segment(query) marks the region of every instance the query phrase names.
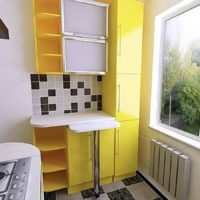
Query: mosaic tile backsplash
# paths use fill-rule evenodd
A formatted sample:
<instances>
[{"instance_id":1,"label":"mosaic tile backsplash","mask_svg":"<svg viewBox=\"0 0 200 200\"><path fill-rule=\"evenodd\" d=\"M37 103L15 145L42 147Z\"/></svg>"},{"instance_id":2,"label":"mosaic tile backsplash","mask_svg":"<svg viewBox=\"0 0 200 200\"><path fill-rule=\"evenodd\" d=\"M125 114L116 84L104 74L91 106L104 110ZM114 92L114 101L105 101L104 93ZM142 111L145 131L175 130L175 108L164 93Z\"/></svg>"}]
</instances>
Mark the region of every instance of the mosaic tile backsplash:
<instances>
[{"instance_id":1,"label":"mosaic tile backsplash","mask_svg":"<svg viewBox=\"0 0 200 200\"><path fill-rule=\"evenodd\" d=\"M94 110L102 110L102 76L97 76L75 75L61 75L31 74L30 77L31 81L32 95L33 111L33 115L51 115L65 113L84 112Z\"/></svg>"}]
</instances>

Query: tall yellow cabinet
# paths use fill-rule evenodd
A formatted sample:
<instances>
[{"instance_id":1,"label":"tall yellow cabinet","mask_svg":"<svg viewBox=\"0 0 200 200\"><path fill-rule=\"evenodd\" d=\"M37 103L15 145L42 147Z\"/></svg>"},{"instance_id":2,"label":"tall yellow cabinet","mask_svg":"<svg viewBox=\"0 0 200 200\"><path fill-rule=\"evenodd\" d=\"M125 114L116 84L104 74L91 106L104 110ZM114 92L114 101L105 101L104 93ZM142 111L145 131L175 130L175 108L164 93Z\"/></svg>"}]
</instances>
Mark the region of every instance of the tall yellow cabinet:
<instances>
[{"instance_id":1,"label":"tall yellow cabinet","mask_svg":"<svg viewBox=\"0 0 200 200\"><path fill-rule=\"evenodd\" d=\"M139 1L129 0L114 0L110 7L109 16L109 69L108 74L105 75L103 79L103 110L108 113L116 117L116 118L120 123L120 128L115 131L115 169L114 180L117 180L134 175L137 169L138 143L139 112L140 102L140 88L141 68L142 46L143 20L143 3Z\"/></svg>"}]
</instances>

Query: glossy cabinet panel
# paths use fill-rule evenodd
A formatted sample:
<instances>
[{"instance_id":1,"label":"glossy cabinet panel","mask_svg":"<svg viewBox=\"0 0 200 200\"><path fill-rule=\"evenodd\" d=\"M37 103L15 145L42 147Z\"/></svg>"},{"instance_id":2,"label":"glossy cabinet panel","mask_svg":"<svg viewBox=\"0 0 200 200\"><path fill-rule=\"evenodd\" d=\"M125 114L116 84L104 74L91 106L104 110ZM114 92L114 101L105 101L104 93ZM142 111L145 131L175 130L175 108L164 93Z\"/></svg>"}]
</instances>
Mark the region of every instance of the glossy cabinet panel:
<instances>
[{"instance_id":1,"label":"glossy cabinet panel","mask_svg":"<svg viewBox=\"0 0 200 200\"><path fill-rule=\"evenodd\" d=\"M122 175L136 172L137 168L138 152L138 134L139 120L133 120L131 121L127 121L121 122L121 126L120 128L116 130L116 136L115 134L116 139L116 143L115 154L116 158L115 159L115 177L120 176Z\"/></svg>"},{"instance_id":2,"label":"glossy cabinet panel","mask_svg":"<svg viewBox=\"0 0 200 200\"><path fill-rule=\"evenodd\" d=\"M72 132L68 129L68 137L67 137L69 142L68 145L68 152L69 172L69 186L79 185L79 184L87 182L92 181L92 137L91 133L77 134L76 134Z\"/></svg>"},{"instance_id":3,"label":"glossy cabinet panel","mask_svg":"<svg viewBox=\"0 0 200 200\"><path fill-rule=\"evenodd\" d=\"M105 130L100 132L100 178L104 178L113 176L114 174L114 134L115 130L113 129L108 129L110 130Z\"/></svg>"},{"instance_id":4,"label":"glossy cabinet panel","mask_svg":"<svg viewBox=\"0 0 200 200\"><path fill-rule=\"evenodd\" d=\"M118 31L117 38L118 39L117 46L117 73L141 73L141 67L142 45L143 23L143 4L140 2L129 0L118 0L118 14L117 33Z\"/></svg>"},{"instance_id":5,"label":"glossy cabinet panel","mask_svg":"<svg viewBox=\"0 0 200 200\"><path fill-rule=\"evenodd\" d=\"M79 134L71 132L68 128L68 151L69 173L69 186L73 186L78 185L92 181L93 181L93 133L85 133ZM100 178L104 178L109 177L114 175L114 129L110 129L110 130L101 131L100 134Z\"/></svg>"},{"instance_id":6,"label":"glossy cabinet panel","mask_svg":"<svg viewBox=\"0 0 200 200\"><path fill-rule=\"evenodd\" d=\"M140 82L141 78L140 75L117 75L117 110L116 114L117 120L121 121L124 120L130 120L137 119L139 118L140 102Z\"/></svg>"}]
</instances>

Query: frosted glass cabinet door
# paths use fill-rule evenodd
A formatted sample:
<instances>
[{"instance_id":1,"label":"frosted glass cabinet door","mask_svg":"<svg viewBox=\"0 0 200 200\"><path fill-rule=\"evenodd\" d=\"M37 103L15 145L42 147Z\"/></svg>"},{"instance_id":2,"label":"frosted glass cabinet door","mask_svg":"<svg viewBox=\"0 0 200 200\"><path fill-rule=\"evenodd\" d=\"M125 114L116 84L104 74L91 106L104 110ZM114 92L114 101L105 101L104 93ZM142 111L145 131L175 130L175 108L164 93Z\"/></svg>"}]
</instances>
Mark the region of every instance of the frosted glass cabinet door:
<instances>
[{"instance_id":1,"label":"frosted glass cabinet door","mask_svg":"<svg viewBox=\"0 0 200 200\"><path fill-rule=\"evenodd\" d=\"M107 21L108 13L108 4L99 3L99 2L84 0L62 0L62 30L64 35L78 36L94 38L104 39L108 36L107 29L108 25Z\"/></svg>"},{"instance_id":2,"label":"frosted glass cabinet door","mask_svg":"<svg viewBox=\"0 0 200 200\"><path fill-rule=\"evenodd\" d=\"M107 73L107 44L105 41L101 40L83 39L84 38L67 37L67 36L63 38L63 52L64 68L64 72L72 72L88 74L105 74L106 71Z\"/></svg>"}]
</instances>

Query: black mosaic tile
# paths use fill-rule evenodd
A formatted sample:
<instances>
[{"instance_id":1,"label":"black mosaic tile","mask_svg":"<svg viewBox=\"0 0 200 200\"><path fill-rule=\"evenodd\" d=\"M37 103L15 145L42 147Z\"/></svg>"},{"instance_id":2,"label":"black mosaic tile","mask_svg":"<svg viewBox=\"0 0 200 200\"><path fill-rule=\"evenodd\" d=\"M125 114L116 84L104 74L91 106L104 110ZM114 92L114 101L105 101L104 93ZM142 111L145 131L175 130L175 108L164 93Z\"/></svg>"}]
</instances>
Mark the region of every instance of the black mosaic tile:
<instances>
[{"instance_id":1,"label":"black mosaic tile","mask_svg":"<svg viewBox=\"0 0 200 200\"><path fill-rule=\"evenodd\" d=\"M78 108L78 103L71 103L71 109L73 110L77 110Z\"/></svg>"},{"instance_id":2,"label":"black mosaic tile","mask_svg":"<svg viewBox=\"0 0 200 200\"><path fill-rule=\"evenodd\" d=\"M39 81L39 77L38 74L31 74L31 76L30 74L31 82L36 82L34 81L38 82Z\"/></svg>"},{"instance_id":3,"label":"black mosaic tile","mask_svg":"<svg viewBox=\"0 0 200 200\"><path fill-rule=\"evenodd\" d=\"M71 96L77 96L77 89L71 89Z\"/></svg>"},{"instance_id":4,"label":"black mosaic tile","mask_svg":"<svg viewBox=\"0 0 200 200\"><path fill-rule=\"evenodd\" d=\"M102 101L102 95L98 95L97 98L98 101Z\"/></svg>"},{"instance_id":5,"label":"black mosaic tile","mask_svg":"<svg viewBox=\"0 0 200 200\"><path fill-rule=\"evenodd\" d=\"M82 191L81 192L83 199L85 199L95 197L95 194L94 189L90 189ZM100 194L101 194L105 193L102 187L100 185L99 190Z\"/></svg>"},{"instance_id":6,"label":"black mosaic tile","mask_svg":"<svg viewBox=\"0 0 200 200\"><path fill-rule=\"evenodd\" d=\"M71 113L71 110L64 110L64 112L65 114L70 113Z\"/></svg>"},{"instance_id":7,"label":"black mosaic tile","mask_svg":"<svg viewBox=\"0 0 200 200\"><path fill-rule=\"evenodd\" d=\"M124 179L121 181L127 186L138 183L143 181L139 176L135 176L130 178Z\"/></svg>"},{"instance_id":8,"label":"black mosaic tile","mask_svg":"<svg viewBox=\"0 0 200 200\"><path fill-rule=\"evenodd\" d=\"M44 115L49 115L49 112L47 111L42 111L41 114Z\"/></svg>"},{"instance_id":9,"label":"black mosaic tile","mask_svg":"<svg viewBox=\"0 0 200 200\"><path fill-rule=\"evenodd\" d=\"M159 197L154 199L152 200L163 200Z\"/></svg>"},{"instance_id":10,"label":"black mosaic tile","mask_svg":"<svg viewBox=\"0 0 200 200\"><path fill-rule=\"evenodd\" d=\"M70 81L70 75L63 75L63 81Z\"/></svg>"},{"instance_id":11,"label":"black mosaic tile","mask_svg":"<svg viewBox=\"0 0 200 200\"><path fill-rule=\"evenodd\" d=\"M79 111L77 110L72 110L71 112L73 113L77 113Z\"/></svg>"},{"instance_id":12,"label":"black mosaic tile","mask_svg":"<svg viewBox=\"0 0 200 200\"><path fill-rule=\"evenodd\" d=\"M97 102L97 107L102 107L102 102Z\"/></svg>"},{"instance_id":13,"label":"black mosaic tile","mask_svg":"<svg viewBox=\"0 0 200 200\"><path fill-rule=\"evenodd\" d=\"M41 96L40 101L42 105L47 104L48 104L48 97L42 97Z\"/></svg>"},{"instance_id":14,"label":"black mosaic tile","mask_svg":"<svg viewBox=\"0 0 200 200\"><path fill-rule=\"evenodd\" d=\"M52 89L48 90L48 96L56 96L56 90L55 89Z\"/></svg>"},{"instance_id":15,"label":"black mosaic tile","mask_svg":"<svg viewBox=\"0 0 200 200\"><path fill-rule=\"evenodd\" d=\"M89 102L85 102L85 108L91 108L91 103Z\"/></svg>"},{"instance_id":16,"label":"black mosaic tile","mask_svg":"<svg viewBox=\"0 0 200 200\"><path fill-rule=\"evenodd\" d=\"M39 77L39 81L42 82L47 82L47 75L45 74L40 74Z\"/></svg>"},{"instance_id":17,"label":"black mosaic tile","mask_svg":"<svg viewBox=\"0 0 200 200\"><path fill-rule=\"evenodd\" d=\"M44 195L44 200L56 200L56 192L47 192L49 193L45 192Z\"/></svg>"},{"instance_id":18,"label":"black mosaic tile","mask_svg":"<svg viewBox=\"0 0 200 200\"><path fill-rule=\"evenodd\" d=\"M97 76L97 81L100 82L102 81L102 76Z\"/></svg>"},{"instance_id":19,"label":"black mosaic tile","mask_svg":"<svg viewBox=\"0 0 200 200\"><path fill-rule=\"evenodd\" d=\"M31 86L32 90L39 89L40 89L39 84L39 82L31 82Z\"/></svg>"},{"instance_id":20,"label":"black mosaic tile","mask_svg":"<svg viewBox=\"0 0 200 200\"><path fill-rule=\"evenodd\" d=\"M56 104L49 104L49 111L56 111Z\"/></svg>"},{"instance_id":21,"label":"black mosaic tile","mask_svg":"<svg viewBox=\"0 0 200 200\"><path fill-rule=\"evenodd\" d=\"M66 89L70 89L70 82L63 82L63 88Z\"/></svg>"},{"instance_id":22,"label":"black mosaic tile","mask_svg":"<svg viewBox=\"0 0 200 200\"><path fill-rule=\"evenodd\" d=\"M84 90L84 95L90 95L91 93L91 89L87 88L85 89Z\"/></svg>"},{"instance_id":23,"label":"black mosaic tile","mask_svg":"<svg viewBox=\"0 0 200 200\"><path fill-rule=\"evenodd\" d=\"M97 95L92 95L91 98L92 103L93 102L97 101Z\"/></svg>"},{"instance_id":24,"label":"black mosaic tile","mask_svg":"<svg viewBox=\"0 0 200 200\"><path fill-rule=\"evenodd\" d=\"M98 107L97 110L100 111L103 109L100 107Z\"/></svg>"},{"instance_id":25,"label":"black mosaic tile","mask_svg":"<svg viewBox=\"0 0 200 200\"><path fill-rule=\"evenodd\" d=\"M78 88L84 88L84 82L78 82L77 85Z\"/></svg>"},{"instance_id":26,"label":"black mosaic tile","mask_svg":"<svg viewBox=\"0 0 200 200\"><path fill-rule=\"evenodd\" d=\"M42 112L47 111L49 111L48 105L41 105L41 110Z\"/></svg>"},{"instance_id":27,"label":"black mosaic tile","mask_svg":"<svg viewBox=\"0 0 200 200\"><path fill-rule=\"evenodd\" d=\"M110 200L135 200L133 196L131 194L127 189L128 188L121 188L123 189L116 190L112 192L107 193L108 196Z\"/></svg>"}]
</instances>

